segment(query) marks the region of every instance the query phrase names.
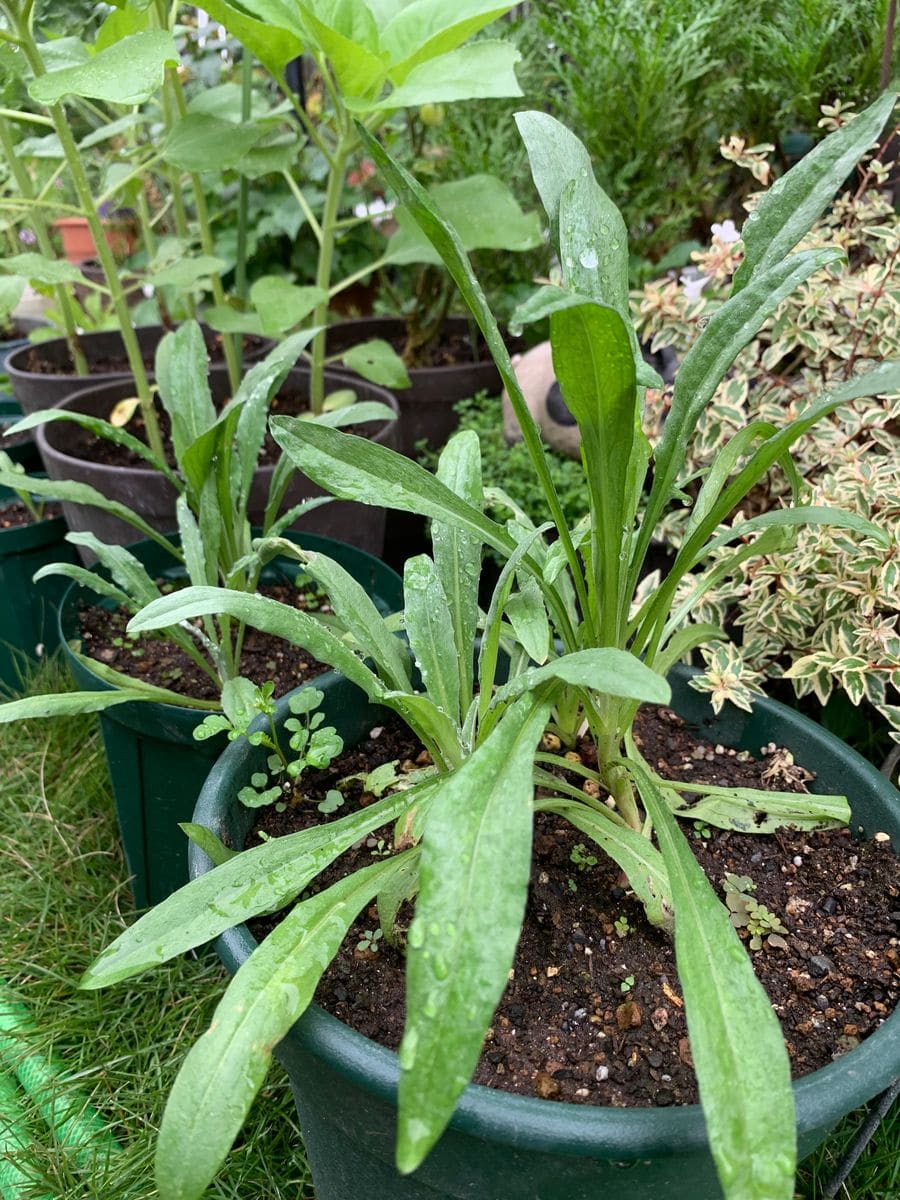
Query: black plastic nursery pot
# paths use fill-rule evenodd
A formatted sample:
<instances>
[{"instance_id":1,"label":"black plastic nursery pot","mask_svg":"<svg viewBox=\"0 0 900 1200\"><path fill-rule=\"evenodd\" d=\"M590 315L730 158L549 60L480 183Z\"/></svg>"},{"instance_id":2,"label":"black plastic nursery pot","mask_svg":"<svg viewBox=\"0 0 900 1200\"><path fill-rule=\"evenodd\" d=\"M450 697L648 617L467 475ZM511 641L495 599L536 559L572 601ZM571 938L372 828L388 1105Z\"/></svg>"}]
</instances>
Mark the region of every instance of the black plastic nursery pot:
<instances>
[{"instance_id":1,"label":"black plastic nursery pot","mask_svg":"<svg viewBox=\"0 0 900 1200\"><path fill-rule=\"evenodd\" d=\"M14 396L26 414L55 406L91 382L109 383L131 378L131 368L113 371L94 372L96 365L113 358L127 364L127 354L121 334L117 329L79 335L79 343L88 363L88 375L80 375L70 371L71 359L67 340L63 337L21 346L9 355L6 366ZM135 332L144 360L153 356L167 329L160 325L140 326ZM245 361L249 362L265 353L271 346L270 342L260 338L244 354ZM201 326L208 347L211 352L219 340L219 335L207 327ZM39 362L44 369L34 370L35 362Z\"/></svg>"},{"instance_id":2,"label":"black plastic nursery pot","mask_svg":"<svg viewBox=\"0 0 900 1200\"><path fill-rule=\"evenodd\" d=\"M101 730L108 763L122 841L130 874L136 908L156 904L187 881L187 841L177 824L189 820L205 779L227 743L225 735L199 742L192 735L209 711L153 702L135 702L114 707L100 714ZM313 534L288 534L294 541L334 558L361 583L385 615L402 607L402 580L382 562L359 549ZM115 690L81 659L75 657L69 643L78 638L78 609L81 602L100 603L95 594L74 584L67 589L59 612L59 631L70 668L80 689L96 691ZM147 540L129 548L156 577L183 578L183 572L159 546ZM299 568L294 560L276 559L265 568L263 582L296 575Z\"/></svg>"},{"instance_id":3,"label":"black plastic nursery pot","mask_svg":"<svg viewBox=\"0 0 900 1200\"><path fill-rule=\"evenodd\" d=\"M34 583L32 577L37 570L51 562L74 561L73 548L63 540L68 529L62 516L53 516L36 523L0 530L0 683L15 690L21 683L23 670L28 661L53 652L59 647L57 609L66 587L66 580L50 578ZM10 491L0 488L0 510L16 502L17 497Z\"/></svg>"},{"instance_id":4,"label":"black plastic nursery pot","mask_svg":"<svg viewBox=\"0 0 900 1200\"><path fill-rule=\"evenodd\" d=\"M408 371L411 387L397 390L401 418L398 450L413 458L417 443L426 440L432 449L442 447L458 426L459 416L454 410L454 404L483 390L499 395L502 385L499 373L490 356L478 361L464 360L442 366L413 368ZM380 339L395 343L405 339L405 324L400 318L374 317L345 320L329 328L327 334L327 351L329 355L341 352L370 339ZM470 347L473 324L467 317L450 317L442 327L448 336Z\"/></svg>"},{"instance_id":5,"label":"black plastic nursery pot","mask_svg":"<svg viewBox=\"0 0 900 1200\"><path fill-rule=\"evenodd\" d=\"M91 461L84 451L84 436L78 425L58 420L36 429L37 446L50 478L88 483L108 498L119 501L141 515L154 528L162 532L175 527L176 492L165 476L148 466L119 466ZM301 518L293 527L334 538L376 555L381 553L384 541L385 510L345 501L332 501ZM70 395L57 406L106 418L116 403L134 395L134 382L130 376L114 382L99 382ZM72 530L88 530L107 544L128 545L136 536L132 527L107 513L89 506L65 503L66 515ZM257 468L250 494L250 520L261 524L274 467L270 465ZM311 497L324 496L325 492L300 472L294 473L283 502L283 510ZM379 401L397 414L398 404L391 392L360 380L353 383L360 400ZM213 398L224 401L230 393L226 371L214 367L209 374ZM380 422L370 440L394 449L397 420ZM309 368L296 368L290 372L283 386L308 392ZM347 387L346 376L326 373L332 387Z\"/></svg>"},{"instance_id":6,"label":"black plastic nursery pot","mask_svg":"<svg viewBox=\"0 0 900 1200\"><path fill-rule=\"evenodd\" d=\"M60 337L36 344L26 344L10 353L6 365L12 391L23 412L27 414L54 406L78 389L83 388L91 377L69 372L62 369L70 364L69 346L65 338ZM113 330L80 335L79 341L89 367L108 358L127 358L120 332ZM165 332L162 326L147 326L135 330L143 355L152 355ZM130 370L101 375L104 383L130 377ZM47 366L45 370L37 371L31 369L36 359Z\"/></svg>"},{"instance_id":7,"label":"black plastic nursery pot","mask_svg":"<svg viewBox=\"0 0 900 1200\"><path fill-rule=\"evenodd\" d=\"M579 1106L513 1095L475 1085L467 1087L448 1128L424 1164L410 1178L397 1175L393 1162L399 1068L397 1055L353 1031L316 1006L311 1006L275 1051L290 1076L318 1200L343 1200L358 1195L371 1200L586 1200L722 1200L700 1107L632 1109ZM730 706L714 719L706 697L687 687L688 670L673 673L673 708L710 740L754 752L773 740L817 773L814 790L848 795L855 829L866 837L883 830L900 846L900 797L884 777L847 746L808 719L775 701L760 700L751 715ZM900 1075L900 1011L857 1048L794 1084L800 1158L812 1152L844 1115L871 1099ZM235 743L220 757L203 790L193 817L235 848L241 846L254 817L237 800L237 792L263 764L264 751ZM378 722L383 715L343 678L327 677L326 715L349 744ZM219 955L232 973L246 960L257 944L243 924L227 932L216 943ZM208 857L192 844L189 864L192 878L212 868Z\"/></svg>"}]
</instances>

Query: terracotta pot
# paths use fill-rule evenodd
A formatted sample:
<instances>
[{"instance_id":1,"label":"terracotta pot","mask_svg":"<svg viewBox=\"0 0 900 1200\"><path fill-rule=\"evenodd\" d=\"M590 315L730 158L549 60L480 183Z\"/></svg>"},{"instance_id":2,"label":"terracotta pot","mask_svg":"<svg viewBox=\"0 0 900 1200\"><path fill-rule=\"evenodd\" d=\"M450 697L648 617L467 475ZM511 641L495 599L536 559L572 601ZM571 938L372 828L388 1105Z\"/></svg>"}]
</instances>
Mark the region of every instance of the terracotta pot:
<instances>
[{"instance_id":1,"label":"terracotta pot","mask_svg":"<svg viewBox=\"0 0 900 1200\"><path fill-rule=\"evenodd\" d=\"M97 251L95 242L86 218L82 217L66 217L57 219L53 223L54 228L59 232L62 242L63 252L67 260L74 265L79 265L84 262L97 257Z\"/></svg>"}]
</instances>

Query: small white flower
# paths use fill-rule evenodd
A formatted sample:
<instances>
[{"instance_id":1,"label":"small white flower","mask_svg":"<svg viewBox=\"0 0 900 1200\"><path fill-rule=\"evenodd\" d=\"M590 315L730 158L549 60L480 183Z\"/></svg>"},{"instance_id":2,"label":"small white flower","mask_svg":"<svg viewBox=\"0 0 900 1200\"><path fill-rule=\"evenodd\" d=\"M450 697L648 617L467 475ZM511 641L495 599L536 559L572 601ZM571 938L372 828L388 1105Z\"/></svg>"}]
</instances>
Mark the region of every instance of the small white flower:
<instances>
[{"instance_id":1,"label":"small white flower","mask_svg":"<svg viewBox=\"0 0 900 1200\"><path fill-rule=\"evenodd\" d=\"M715 237L723 244L728 245L740 240L740 234L734 223L731 219L727 219L721 223L713 223L711 227L711 233Z\"/></svg>"},{"instance_id":2,"label":"small white flower","mask_svg":"<svg viewBox=\"0 0 900 1200\"><path fill-rule=\"evenodd\" d=\"M354 206L353 213L358 218L370 218L376 227L389 218L393 211L394 203L388 204L382 199L377 197L368 203L360 203Z\"/></svg>"},{"instance_id":3,"label":"small white flower","mask_svg":"<svg viewBox=\"0 0 900 1200\"><path fill-rule=\"evenodd\" d=\"M708 282L710 282L710 278L699 274L681 273L680 280L684 288L685 298L691 303L699 300L701 292Z\"/></svg>"}]
</instances>

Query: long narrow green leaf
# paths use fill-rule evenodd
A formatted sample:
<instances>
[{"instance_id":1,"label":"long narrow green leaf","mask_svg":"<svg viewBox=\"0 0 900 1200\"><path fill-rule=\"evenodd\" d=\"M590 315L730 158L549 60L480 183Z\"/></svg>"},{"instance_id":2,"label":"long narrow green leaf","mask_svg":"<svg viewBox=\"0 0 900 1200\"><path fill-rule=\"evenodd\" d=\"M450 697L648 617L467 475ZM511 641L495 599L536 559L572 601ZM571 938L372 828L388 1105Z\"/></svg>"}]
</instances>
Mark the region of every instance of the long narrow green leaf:
<instances>
[{"instance_id":1,"label":"long narrow green leaf","mask_svg":"<svg viewBox=\"0 0 900 1200\"><path fill-rule=\"evenodd\" d=\"M577 651L553 660L545 666L530 669L512 679L495 693L492 708L553 680L590 689L599 693L657 704L668 704L671 699L671 690L665 679L627 651L607 647Z\"/></svg>"},{"instance_id":2,"label":"long narrow green leaf","mask_svg":"<svg viewBox=\"0 0 900 1200\"><path fill-rule=\"evenodd\" d=\"M37 582L44 578L55 576L65 577L105 598L112 600L117 604L133 610L134 602L127 593L97 573L86 568L67 562L57 562L45 566L36 571L32 581Z\"/></svg>"},{"instance_id":3,"label":"long narrow green leaf","mask_svg":"<svg viewBox=\"0 0 900 1200\"><path fill-rule=\"evenodd\" d=\"M400 690L411 690L408 668L408 657L402 642L387 629L384 618L360 583L332 558L320 552L308 551L301 546L286 539L273 539L268 542L267 558L271 552L297 559L325 589L335 613L346 628L373 659L385 678L386 686Z\"/></svg>"},{"instance_id":4,"label":"long narrow green leaf","mask_svg":"<svg viewBox=\"0 0 900 1200\"><path fill-rule=\"evenodd\" d=\"M281 386L302 352L319 330L317 327L304 330L284 340L260 362L253 365L243 378L233 401L241 406L236 437L240 482L237 497L237 509L242 511L247 502L265 436L270 404L273 396Z\"/></svg>"},{"instance_id":5,"label":"long narrow green leaf","mask_svg":"<svg viewBox=\"0 0 900 1200\"><path fill-rule=\"evenodd\" d=\"M425 690L431 700L456 723L461 724L459 659L448 602L433 562L426 554L407 559L404 569L405 624L408 638L419 668Z\"/></svg>"},{"instance_id":6,"label":"long narrow green leaf","mask_svg":"<svg viewBox=\"0 0 900 1200\"><path fill-rule=\"evenodd\" d=\"M206 550L198 524L188 505L186 498L182 495L178 499L176 506L176 515L181 545L188 577L193 583L214 586L217 581L216 562L208 560Z\"/></svg>"},{"instance_id":7,"label":"long narrow green leaf","mask_svg":"<svg viewBox=\"0 0 900 1200\"><path fill-rule=\"evenodd\" d=\"M651 776L637 764L631 764L643 801L654 824L671 885L675 911L675 943L678 972L683 991L690 1043L711 1150L726 1200L792 1200L796 1158L796 1137L789 1062L780 1025L725 909L700 868Z\"/></svg>"},{"instance_id":8,"label":"long narrow green leaf","mask_svg":"<svg viewBox=\"0 0 900 1200\"><path fill-rule=\"evenodd\" d=\"M457 653L461 713L466 711L471 703L473 694L474 648L478 613L478 588L481 569L482 541L452 525L435 519L431 530L434 564L448 602ZM437 479L475 509L483 509L484 499L482 481L480 444L477 433L472 430L454 434L449 440L438 460Z\"/></svg>"},{"instance_id":9,"label":"long narrow green leaf","mask_svg":"<svg viewBox=\"0 0 900 1200\"><path fill-rule=\"evenodd\" d=\"M460 498L417 463L375 443L296 418L274 417L269 421L273 436L296 467L337 497L419 514L439 520L452 520L502 553L508 553L513 547L512 540L503 528Z\"/></svg>"},{"instance_id":10,"label":"long narrow green leaf","mask_svg":"<svg viewBox=\"0 0 900 1200\"><path fill-rule=\"evenodd\" d=\"M397 1165L402 1174L414 1171L440 1136L476 1064L488 1026L505 987L523 920L530 868L532 835L533 753L550 711L547 702L523 702L509 710L490 736L456 773L447 777L431 805L425 827L416 913L408 935L406 1028L399 1052L400 1066Z\"/></svg>"},{"instance_id":11,"label":"long narrow green leaf","mask_svg":"<svg viewBox=\"0 0 900 1200\"><path fill-rule=\"evenodd\" d=\"M218 711L220 707L218 700L205 700L177 693L169 689L135 679L69 646L71 653L91 674L115 688L132 692L142 700L171 705L181 708L208 711Z\"/></svg>"},{"instance_id":12,"label":"long narrow green leaf","mask_svg":"<svg viewBox=\"0 0 900 1200\"><path fill-rule=\"evenodd\" d=\"M58 421L65 421L74 423L101 438L123 447L150 464L153 468L162 472L173 486L179 489L183 486L171 468L156 456L147 444L131 434L124 428L117 426L106 420L66 409L50 409L29 414L7 429L8 435L24 432L39 426Z\"/></svg>"},{"instance_id":13,"label":"long narrow green leaf","mask_svg":"<svg viewBox=\"0 0 900 1200\"><path fill-rule=\"evenodd\" d=\"M215 1011L211 1025L187 1056L171 1090L162 1121L155 1160L155 1172L161 1200L199 1200L224 1160L270 1067L273 1049L310 1004L320 978L358 914L404 865L408 852L355 872L293 908L239 969Z\"/></svg>"},{"instance_id":14,"label":"long narrow green leaf","mask_svg":"<svg viewBox=\"0 0 900 1200\"><path fill-rule=\"evenodd\" d=\"M225 588L191 587L161 598L148 605L130 621L128 628L133 632L164 628L204 615L223 615L230 616L264 632L272 634L307 650L319 661L333 667L362 689L371 700L379 700L385 689L379 680L347 646L320 621L313 616L267 597L236 592Z\"/></svg>"},{"instance_id":15,"label":"long narrow green leaf","mask_svg":"<svg viewBox=\"0 0 900 1200\"><path fill-rule=\"evenodd\" d=\"M198 322L187 321L163 338L156 351L155 367L160 399L170 418L173 445L177 461L181 462L186 449L215 423L216 415L207 381L208 367L208 352Z\"/></svg>"},{"instance_id":16,"label":"long narrow green leaf","mask_svg":"<svg viewBox=\"0 0 900 1200\"><path fill-rule=\"evenodd\" d=\"M677 781L672 786L672 792L688 792L691 801L681 801L671 808L674 815L697 821L706 821L720 828L755 834L768 834L783 828L811 830L824 828L847 827L851 818L851 810L845 796L766 791L748 788L731 788L708 785L690 785Z\"/></svg>"},{"instance_id":17,"label":"long narrow green leaf","mask_svg":"<svg viewBox=\"0 0 900 1200\"><path fill-rule=\"evenodd\" d=\"M83 975L79 985L87 990L110 986L209 941L231 927L260 914L276 911L302 892L309 882L359 839L384 824L394 821L414 803L419 791L413 788L387 796L362 810L330 823L269 840L242 852L178 890L140 918L104 950Z\"/></svg>"},{"instance_id":18,"label":"long narrow green leaf","mask_svg":"<svg viewBox=\"0 0 900 1200\"><path fill-rule=\"evenodd\" d=\"M124 691L117 692L71 692L62 694L26 697L0 705L0 725L26 719L76 715L101 711L120 704L143 700L147 698L140 691Z\"/></svg>"},{"instance_id":19,"label":"long narrow green leaf","mask_svg":"<svg viewBox=\"0 0 900 1200\"><path fill-rule=\"evenodd\" d=\"M468 254L456 233L440 216L427 193L410 174L392 160L377 140L362 125L357 125L360 138L367 152L371 155L401 203L411 214L437 250L480 329L499 372L517 420L538 481L574 573L576 568L576 557L570 542L566 519L550 473L539 431L523 395L506 346L487 300L472 270Z\"/></svg>"},{"instance_id":20,"label":"long narrow green leaf","mask_svg":"<svg viewBox=\"0 0 900 1200\"><path fill-rule=\"evenodd\" d=\"M627 482L636 429L638 403L633 354L625 323L614 309L595 304L560 310L551 316L551 340L554 370L566 403L577 422L582 440L582 455L591 498L592 516L592 561L595 573L594 594L600 606L600 631L604 644L617 644L627 613L619 612L619 576L628 572L623 548L631 536L630 514L626 508L629 497Z\"/></svg>"},{"instance_id":21,"label":"long narrow green leaf","mask_svg":"<svg viewBox=\"0 0 900 1200\"><path fill-rule=\"evenodd\" d=\"M797 244L824 210L859 160L876 141L896 102L896 93L886 92L853 120L840 127L819 143L769 189L743 226L741 236L744 246L744 258L733 279L733 295L747 286L756 275L784 258Z\"/></svg>"},{"instance_id":22,"label":"long narrow green leaf","mask_svg":"<svg viewBox=\"0 0 900 1200\"><path fill-rule=\"evenodd\" d=\"M543 665L551 654L552 633L540 587L536 579L529 575L518 578L518 590L511 595L505 604L505 616L514 630L517 641L528 658L537 665Z\"/></svg>"},{"instance_id":23,"label":"long narrow green leaf","mask_svg":"<svg viewBox=\"0 0 900 1200\"><path fill-rule=\"evenodd\" d=\"M404 692L385 692L380 702L398 713L431 752L435 762L449 769L460 764L463 757L459 724L424 694Z\"/></svg>"},{"instance_id":24,"label":"long narrow green leaf","mask_svg":"<svg viewBox=\"0 0 900 1200\"><path fill-rule=\"evenodd\" d=\"M88 548L96 555L99 562L111 575L113 579L129 596L133 605L139 606L149 604L160 596L159 589L141 562L125 547L103 543L94 534L87 532L74 532L67 535L67 540L74 544Z\"/></svg>"},{"instance_id":25,"label":"long narrow green leaf","mask_svg":"<svg viewBox=\"0 0 900 1200\"><path fill-rule=\"evenodd\" d=\"M91 485L65 480L54 480L28 476L0 470L0 485L15 490L26 489L33 495L97 508L118 518L131 526L169 552L175 561L180 561L181 557L179 549L136 513L123 504L108 499Z\"/></svg>"}]
</instances>

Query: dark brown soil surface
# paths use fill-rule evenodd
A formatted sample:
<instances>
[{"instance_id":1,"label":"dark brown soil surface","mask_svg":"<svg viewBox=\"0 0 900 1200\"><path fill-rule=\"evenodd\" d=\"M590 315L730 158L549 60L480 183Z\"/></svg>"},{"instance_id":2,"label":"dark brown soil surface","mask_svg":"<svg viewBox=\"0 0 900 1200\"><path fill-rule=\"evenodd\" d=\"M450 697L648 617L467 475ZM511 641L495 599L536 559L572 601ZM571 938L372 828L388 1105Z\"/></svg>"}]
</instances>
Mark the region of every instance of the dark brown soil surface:
<instances>
[{"instance_id":1,"label":"dark brown soil surface","mask_svg":"<svg viewBox=\"0 0 900 1200\"><path fill-rule=\"evenodd\" d=\"M206 700L219 698L219 690L210 677L177 646L161 635L149 633L133 637L124 632L130 615L123 610L111 611L100 606L84 605L79 613L83 653L124 674L184 695ZM329 669L301 650L281 639L247 627L241 657L241 673L258 685L270 681L275 684L275 695L280 696ZM330 608L314 586L263 585L259 590L263 594L305 611L330 612Z\"/></svg>"},{"instance_id":2,"label":"dark brown soil surface","mask_svg":"<svg viewBox=\"0 0 900 1200\"><path fill-rule=\"evenodd\" d=\"M151 469L145 460L125 447L95 436L85 429L73 424L67 427L66 451L73 456L115 467L135 467ZM269 409L271 415L300 416L310 412L308 395L286 386L274 397ZM171 438L171 423L167 413L157 400L155 406L168 462L173 469L176 465ZM259 467L274 465L280 457L281 449L267 430L258 462ZM145 424L138 409L125 427L132 435L146 443ZM343 427L345 432L369 436L381 429L381 422L369 422L363 425Z\"/></svg>"},{"instance_id":3,"label":"dark brown soil surface","mask_svg":"<svg viewBox=\"0 0 900 1200\"><path fill-rule=\"evenodd\" d=\"M41 357L41 348L39 343L31 348L25 358L25 370L31 374L46 375L73 375L77 373L74 363L69 359L63 362L50 362ZM131 367L126 354L97 357L91 356L89 360L90 376L110 374L131 374ZM219 364L225 361L221 338L217 335L207 338L207 346L212 364ZM245 355L257 351L265 344L265 340L248 334L244 339L243 344ZM144 365L148 372L153 373L155 352L143 355ZM89 386L90 378L86 378L84 386Z\"/></svg>"},{"instance_id":4,"label":"dark brown soil surface","mask_svg":"<svg viewBox=\"0 0 900 1200\"><path fill-rule=\"evenodd\" d=\"M580 1103L621 1106L661 1106L697 1102L697 1092L673 947L666 936L646 923L642 909L615 865L560 818L544 813L537 819L533 868L526 918L511 980L495 1016L474 1079L478 1083L521 1094ZM820 1068L867 1036L891 1013L900 995L900 865L888 841L855 842L847 830L757 836L686 827L698 859L720 896L725 872L749 876L757 886L753 897L778 917L786 929L783 948L765 945L751 956L781 1022L795 1078ZM376 953L356 948L365 931L379 928L374 906L355 924L317 990L316 1000L349 1026L393 1049L399 1045L405 1015L402 953L380 943ZM675 714L663 709L641 712L635 728L645 755L663 774L712 782L801 790L807 777L771 745L757 761L696 739ZM306 802L281 813L263 809L246 843L254 844L258 829L273 836L323 820L314 803L342 777L396 758L409 770L427 760L406 730L391 726L346 754L318 779ZM380 854L379 839L391 840L392 828L385 827L320 877L322 887ZM344 789L348 800L337 815L371 801L356 784ZM271 918L252 925L258 938L272 928ZM586 763L593 757L591 745L579 748ZM401 926L408 927L411 909L401 910Z\"/></svg>"},{"instance_id":5,"label":"dark brown soil surface","mask_svg":"<svg viewBox=\"0 0 900 1200\"><path fill-rule=\"evenodd\" d=\"M24 527L33 523L33 519L31 514L24 504L16 502L0 509L0 530ZM48 520L61 515L62 511L60 504L51 503L44 506L44 519Z\"/></svg>"}]
</instances>

